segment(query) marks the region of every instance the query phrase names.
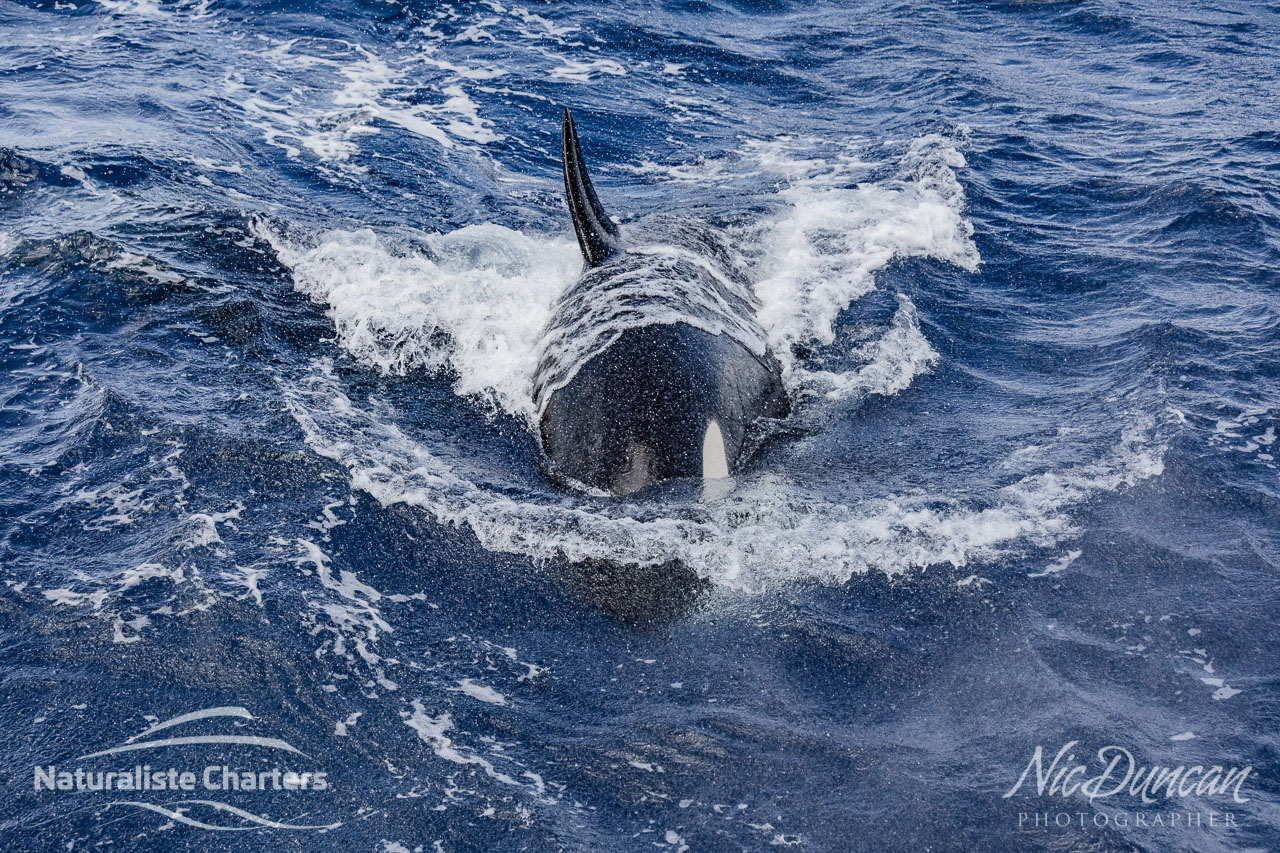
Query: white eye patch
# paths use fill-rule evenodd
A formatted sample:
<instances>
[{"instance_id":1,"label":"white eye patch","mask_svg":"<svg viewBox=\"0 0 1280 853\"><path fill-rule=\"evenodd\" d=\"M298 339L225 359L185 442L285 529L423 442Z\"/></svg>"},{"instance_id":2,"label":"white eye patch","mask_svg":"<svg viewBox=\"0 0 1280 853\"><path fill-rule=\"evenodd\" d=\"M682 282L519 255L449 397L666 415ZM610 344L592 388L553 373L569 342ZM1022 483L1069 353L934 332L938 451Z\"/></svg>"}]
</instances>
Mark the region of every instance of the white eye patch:
<instances>
[{"instance_id":1,"label":"white eye patch","mask_svg":"<svg viewBox=\"0 0 1280 853\"><path fill-rule=\"evenodd\" d=\"M729 473L725 449L722 435L719 425L715 420L710 420L704 438L702 448L702 470L704 479L716 479L728 477Z\"/></svg>"}]
</instances>

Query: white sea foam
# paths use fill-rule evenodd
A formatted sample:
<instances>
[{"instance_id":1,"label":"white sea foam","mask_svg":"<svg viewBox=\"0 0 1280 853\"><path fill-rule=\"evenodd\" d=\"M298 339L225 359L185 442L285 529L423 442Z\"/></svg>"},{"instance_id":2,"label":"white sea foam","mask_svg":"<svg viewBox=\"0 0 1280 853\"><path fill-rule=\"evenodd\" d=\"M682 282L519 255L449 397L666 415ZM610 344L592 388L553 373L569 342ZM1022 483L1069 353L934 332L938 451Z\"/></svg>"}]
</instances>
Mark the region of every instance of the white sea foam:
<instances>
[{"instance_id":1,"label":"white sea foam","mask_svg":"<svg viewBox=\"0 0 1280 853\"><path fill-rule=\"evenodd\" d=\"M1062 556L1057 560L1045 567L1041 572L1030 573L1026 576L1034 578L1044 577L1065 571L1073 562L1081 556L1082 550L1073 550Z\"/></svg>"},{"instance_id":2,"label":"white sea foam","mask_svg":"<svg viewBox=\"0 0 1280 853\"><path fill-rule=\"evenodd\" d=\"M300 246L262 225L258 232L272 244L282 262L291 267L298 289L327 306L344 348L354 356L387 372L401 373L411 369L450 370L456 377L454 388L458 394L479 398L509 413L532 419L532 378L537 344L554 300L582 267L577 245L569 237L537 238L488 223L425 238L433 257L414 252L396 252L371 230L324 233L313 246Z\"/></svg>"},{"instance_id":3,"label":"white sea foam","mask_svg":"<svg viewBox=\"0 0 1280 853\"><path fill-rule=\"evenodd\" d=\"M141 640L143 630L152 624L151 615L171 616L175 612L173 606L152 607L148 613L137 613L137 606L150 607L154 597L149 595L132 604L125 602L126 593L151 581L168 582L150 586L151 592L169 600L176 600L181 587L190 587L183 599L185 603L182 614L205 609L214 601L215 595L205 584L195 568L186 564L172 567L156 563L144 563L110 576L96 577L84 572L76 572L74 586L42 590L44 597L55 606L90 607L95 614L111 620L113 624L113 638L115 643L132 643ZM126 627L132 629L132 634L123 633Z\"/></svg>"},{"instance_id":4,"label":"white sea foam","mask_svg":"<svg viewBox=\"0 0 1280 853\"><path fill-rule=\"evenodd\" d=\"M270 70L250 80L240 71L227 72L223 81L224 96L239 109L246 122L262 130L265 141L285 151L290 157L300 157L305 149L321 162L347 171L360 171L365 167L356 161L360 137L379 133L379 123L392 125L451 149L460 143L486 144L500 139L463 86L469 82L502 76L502 70L466 67L436 56L432 44L408 56L390 59L361 44L336 40L294 39L270 44L260 55L268 61ZM423 97L425 91L435 97Z\"/></svg>"},{"instance_id":5,"label":"white sea foam","mask_svg":"<svg viewBox=\"0 0 1280 853\"><path fill-rule=\"evenodd\" d=\"M449 732L457 730L451 714L446 711L434 716L427 712L423 700L412 700L412 711L402 711L401 715L406 725L413 729L421 740L430 746L437 757L455 764L477 766L489 777L505 785L527 789L529 793L546 802L556 801L546 795L546 787L539 775L529 771L519 772L519 780L511 775L516 771L505 772L497 767L493 761L472 750L457 744Z\"/></svg>"},{"instance_id":6,"label":"white sea foam","mask_svg":"<svg viewBox=\"0 0 1280 853\"><path fill-rule=\"evenodd\" d=\"M1273 446L1276 440L1276 411L1263 406L1243 408L1234 418L1217 418L1214 432L1208 438L1209 444L1222 450L1251 456L1266 467L1276 470L1277 464Z\"/></svg>"},{"instance_id":7,"label":"white sea foam","mask_svg":"<svg viewBox=\"0 0 1280 853\"><path fill-rule=\"evenodd\" d=\"M490 687L475 682L469 678L464 678L459 682L459 686L452 689L486 703L500 705L506 704L506 698L499 692Z\"/></svg>"},{"instance_id":8,"label":"white sea foam","mask_svg":"<svg viewBox=\"0 0 1280 853\"><path fill-rule=\"evenodd\" d=\"M512 73L505 69L462 59L459 46L501 42L521 57L511 67L541 67L545 78L567 83L588 84L626 75L629 71L615 60L584 52L581 45L566 39L580 28L559 25L520 6L509 10L495 3L490 10L469 16L459 32L446 33L464 20L462 13L445 6L401 44L380 52L365 44L321 37L245 40L245 47L254 54L225 75L222 86L224 98L237 107L244 121L262 131L265 141L294 157L312 156L334 173L359 173L365 170L361 138L378 133L382 124L396 126L445 148L486 145L504 138L482 114L473 91L497 91L478 85ZM114 9L146 14L157 10L153 0L111 0ZM195 17L201 16L207 0L198 0ZM552 50L573 49L570 56Z\"/></svg>"},{"instance_id":9,"label":"white sea foam","mask_svg":"<svg viewBox=\"0 0 1280 853\"><path fill-rule=\"evenodd\" d=\"M571 33L580 31L580 27L575 25L559 26L542 16L531 13L526 9L521 7L516 7L510 10L510 14L519 18L526 26L518 28L521 35L533 38L549 38L563 43L563 37Z\"/></svg>"},{"instance_id":10,"label":"white sea foam","mask_svg":"<svg viewBox=\"0 0 1280 853\"><path fill-rule=\"evenodd\" d=\"M972 239L972 226L963 216L964 193L955 171L966 164L954 141L936 134L913 140L890 179L845 186L866 164L850 156L835 161L805 157L793 141L748 146L748 161L790 182L781 195L787 204L782 211L757 228L759 239L748 242L758 248L756 293L762 304L759 315L780 354L789 353L791 343L811 340L824 345L834 342L834 322L841 311L876 287L874 275L896 258L923 257L946 261L973 272L981 260ZM894 345L907 347L899 353L920 370L930 365L936 357L924 342L903 329ZM914 326L913 312L907 310L901 324Z\"/></svg>"},{"instance_id":11,"label":"white sea foam","mask_svg":"<svg viewBox=\"0 0 1280 853\"><path fill-rule=\"evenodd\" d=\"M245 508L242 502L237 501L233 508L224 512L192 513L187 518L192 524L192 528L188 548L209 547L221 544L222 540L216 525L239 520Z\"/></svg>"},{"instance_id":12,"label":"white sea foam","mask_svg":"<svg viewBox=\"0 0 1280 853\"><path fill-rule=\"evenodd\" d=\"M341 600L327 598L306 617L310 627L331 633L332 645L326 644L318 654L329 650L354 664L356 654L371 669L378 684L388 691L398 690L398 685L387 677L383 658L375 652L380 634L392 633L392 627L383 617L378 604L384 598L379 591L359 580L352 571L341 569L337 580L333 576L330 557L314 543L304 539L295 539L293 544L300 552L293 562L300 567L312 566L323 588L337 594ZM318 621L322 614L326 622Z\"/></svg>"},{"instance_id":13,"label":"white sea foam","mask_svg":"<svg viewBox=\"0 0 1280 853\"><path fill-rule=\"evenodd\" d=\"M551 79L578 83L591 83L602 79L600 75L620 77L627 74L626 69L617 61L609 59L577 60L566 57L557 57L560 61L560 65L551 69L550 74Z\"/></svg>"},{"instance_id":14,"label":"white sea foam","mask_svg":"<svg viewBox=\"0 0 1280 853\"><path fill-rule=\"evenodd\" d=\"M162 13L158 0L97 0L99 5L117 15L127 15L149 17L157 17Z\"/></svg>"}]
</instances>

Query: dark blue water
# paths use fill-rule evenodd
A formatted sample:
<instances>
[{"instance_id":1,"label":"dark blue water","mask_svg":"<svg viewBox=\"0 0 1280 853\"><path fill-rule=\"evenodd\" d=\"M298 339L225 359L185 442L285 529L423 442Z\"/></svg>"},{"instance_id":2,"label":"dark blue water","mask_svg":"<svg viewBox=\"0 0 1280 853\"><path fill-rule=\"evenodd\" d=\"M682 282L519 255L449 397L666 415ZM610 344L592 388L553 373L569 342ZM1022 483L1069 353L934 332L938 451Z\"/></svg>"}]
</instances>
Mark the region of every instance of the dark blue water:
<instances>
[{"instance_id":1,"label":"dark blue water","mask_svg":"<svg viewBox=\"0 0 1280 853\"><path fill-rule=\"evenodd\" d=\"M1280 6L1263 2L611 3L68 2L0 5L0 733L4 737L0 834L6 849L589 850L1265 850L1280 846L1280 590L1280 311ZM796 414L745 474L723 488L672 487L641 499L609 499L557 489L540 474L530 393L541 329L580 265L560 191L558 119L572 106L601 198L622 221L677 211L731 247L784 367ZM1039 746L1046 766L1071 741L1062 763L1100 773L1099 748L1123 747L1138 766L1252 768L1239 788L1093 798L1018 781ZM47 790L34 768L129 772L148 767L326 773L324 790ZM227 734L287 742L184 742L86 758L130 742ZM211 707L229 709L136 739L150 725Z\"/></svg>"}]
</instances>

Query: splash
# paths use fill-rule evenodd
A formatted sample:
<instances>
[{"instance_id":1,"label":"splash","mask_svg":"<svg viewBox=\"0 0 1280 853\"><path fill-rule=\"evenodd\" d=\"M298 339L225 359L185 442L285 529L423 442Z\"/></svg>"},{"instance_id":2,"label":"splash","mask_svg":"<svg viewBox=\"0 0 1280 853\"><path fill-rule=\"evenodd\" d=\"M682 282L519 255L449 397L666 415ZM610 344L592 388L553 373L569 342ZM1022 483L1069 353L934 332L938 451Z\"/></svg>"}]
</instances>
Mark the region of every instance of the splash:
<instances>
[{"instance_id":1,"label":"splash","mask_svg":"<svg viewBox=\"0 0 1280 853\"><path fill-rule=\"evenodd\" d=\"M759 227L760 269L756 291L762 303L760 317L780 351L787 351L791 343L808 340L828 345L834 341L833 324L840 311L875 288L875 274L896 258L936 258L975 272L980 259L971 238L973 226L962 216L964 196L954 170L966 165L963 157L950 142L935 134L913 142L891 179L847 188L830 186L834 176L826 172L793 180L782 195L787 205L781 214ZM781 156L777 149L756 150L758 161L785 176L796 162Z\"/></svg>"},{"instance_id":2,"label":"splash","mask_svg":"<svg viewBox=\"0 0 1280 853\"><path fill-rule=\"evenodd\" d=\"M325 233L313 246L300 246L260 223L257 233L272 244L280 260L292 269L297 289L327 306L344 349L359 360L392 374L411 370L448 371L455 376L454 391L533 422L532 379L537 344L556 297L582 265L576 244L567 238L537 238L493 224L480 225L426 238L427 254L397 251L369 229Z\"/></svg>"},{"instance_id":3,"label":"splash","mask_svg":"<svg viewBox=\"0 0 1280 853\"><path fill-rule=\"evenodd\" d=\"M1124 431L1104 458L1066 470L1037 473L984 496L913 493L842 502L820 483L805 483L799 475L761 474L740 478L732 492L705 503L609 501L504 483L498 466L480 473L463 470L447 438L410 436L383 407L354 402L326 360L304 376L280 379L285 402L313 451L347 468L353 485L384 503L418 506L441 524L468 528L488 550L521 554L538 561L599 559L651 566L677 560L719 585L751 590L800 577L836 584L874 568L891 575L935 564L967 565L1027 544L1048 546L1075 532L1068 510L1098 492L1118 489L1160 473L1162 454L1153 423ZM903 294L888 325L846 352L851 370L818 370L792 351L793 343L835 344L839 313L876 287L876 274L896 258L927 257L973 271L980 264L956 171L965 164L954 140L932 135L911 142L880 180L855 182L870 166L854 156L819 157L810 141L750 142L728 159L672 168L670 180L727 184L766 177L785 184L766 214L721 236L722 242L753 247L718 259L719 279L731 296L736 275L757 283L738 297L757 304L764 332L781 359L792 394L821 404L899 393L940 360L921 330L913 302ZM532 370L546 342L538 339L557 299L579 274L577 248L565 237L534 236L488 223L424 238L425 250L403 248L369 230L327 232L309 243L263 224L259 229L293 273L297 288L328 308L346 353L387 373L423 369L450 374L455 391L536 425L531 390Z\"/></svg>"},{"instance_id":4,"label":"splash","mask_svg":"<svg viewBox=\"0 0 1280 853\"><path fill-rule=\"evenodd\" d=\"M965 163L957 149L942 137L934 135L912 142L890 178L846 189L866 164L847 156L833 160L800 155L793 140L748 143L730 164L714 160L695 171L674 166L676 180L730 181L763 174L785 177L790 184L769 216L716 238L731 245L755 247L725 260L726 271L712 270L731 298L759 302L757 315L794 391L847 400L867 393L892 394L902 390L938 360L919 328L913 304L905 297L884 336L849 353L859 365L851 372L812 371L792 353L792 344L807 341L831 345L838 314L875 287L875 274L895 258L930 257L974 271L980 261L963 211L964 195L954 171ZM546 343L539 338L555 302L581 271L577 248L568 237L527 234L490 223L425 237L426 251L402 247L368 229L329 232L307 241L260 222L256 229L293 273L296 288L327 307L345 351L384 372L448 371L455 376L454 391L534 423L532 372ZM728 322L735 312L704 305L708 331L732 333L754 350L765 346ZM592 327L613 334L631 322L673 322L675 317L628 318L595 305L593 315L608 314ZM601 347L576 340L563 342L567 361L578 365ZM656 246L650 265L687 262L678 248ZM742 272L755 281L754 293L743 293L733 274Z\"/></svg>"}]
</instances>

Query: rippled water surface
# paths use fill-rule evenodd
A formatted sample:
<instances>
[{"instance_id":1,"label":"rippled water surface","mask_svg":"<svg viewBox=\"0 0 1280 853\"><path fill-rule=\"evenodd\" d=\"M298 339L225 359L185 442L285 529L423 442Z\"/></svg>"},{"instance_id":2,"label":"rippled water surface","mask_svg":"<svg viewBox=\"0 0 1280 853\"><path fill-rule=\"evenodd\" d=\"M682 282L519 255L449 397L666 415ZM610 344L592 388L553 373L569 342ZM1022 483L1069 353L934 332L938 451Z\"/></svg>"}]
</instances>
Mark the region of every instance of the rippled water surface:
<instances>
[{"instance_id":1,"label":"rippled water surface","mask_svg":"<svg viewBox=\"0 0 1280 853\"><path fill-rule=\"evenodd\" d=\"M67 2L0 5L0 659L5 849L680 850L1264 850L1280 845L1280 590L1280 310L1280 7L1271 2L575 3ZM560 185L560 109L572 107L598 192L626 230L664 221L674 237L645 264L691 264L675 245L717 246L728 299L750 299L782 368L795 413L744 473L722 489L680 484L614 500L550 485L540 469L533 378L555 302L582 268ZM1098 748L1123 746L1138 765L1251 767L1237 795L1065 797L1016 783L1039 745L1048 763L1068 742L1094 775ZM38 791L33 767L129 771L149 766L326 772L324 791ZM86 758L201 708L224 711L167 727L166 735L274 739L291 745L189 742ZM568 369L600 342L584 334L554 344ZM606 332L626 319L597 304Z\"/></svg>"}]
</instances>

